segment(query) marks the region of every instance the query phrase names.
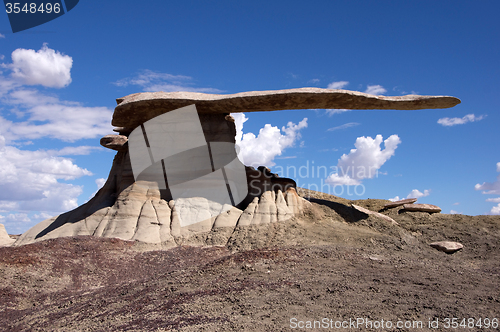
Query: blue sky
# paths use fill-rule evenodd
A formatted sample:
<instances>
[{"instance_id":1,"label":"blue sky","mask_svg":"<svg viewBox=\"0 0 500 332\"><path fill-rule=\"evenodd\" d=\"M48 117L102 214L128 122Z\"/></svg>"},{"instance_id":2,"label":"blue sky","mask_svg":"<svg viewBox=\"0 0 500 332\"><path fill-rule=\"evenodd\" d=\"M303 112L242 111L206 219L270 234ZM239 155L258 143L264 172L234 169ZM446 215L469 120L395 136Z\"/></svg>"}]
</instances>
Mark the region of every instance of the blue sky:
<instances>
[{"instance_id":1,"label":"blue sky","mask_svg":"<svg viewBox=\"0 0 500 332\"><path fill-rule=\"evenodd\" d=\"M239 139L245 163L266 164L281 175L291 175L301 186L321 189L351 199L419 196L419 202L439 205L445 213L482 214L500 214L499 78L500 74L500 3L496 1L308 1L209 1L82 1L72 11L50 22L13 35L6 13L0 15L0 220L10 233L20 233L47 217L66 211L87 201L107 177L115 152L100 147L99 138L113 132L110 122L116 99L135 92L184 90L211 93L226 93L306 87L337 88L387 95L451 95L461 99L463 103L451 109L412 111L366 111L300 110L236 115L242 133ZM363 166L377 171L373 174L324 174L323 168L331 170L348 165Z\"/></svg>"}]
</instances>

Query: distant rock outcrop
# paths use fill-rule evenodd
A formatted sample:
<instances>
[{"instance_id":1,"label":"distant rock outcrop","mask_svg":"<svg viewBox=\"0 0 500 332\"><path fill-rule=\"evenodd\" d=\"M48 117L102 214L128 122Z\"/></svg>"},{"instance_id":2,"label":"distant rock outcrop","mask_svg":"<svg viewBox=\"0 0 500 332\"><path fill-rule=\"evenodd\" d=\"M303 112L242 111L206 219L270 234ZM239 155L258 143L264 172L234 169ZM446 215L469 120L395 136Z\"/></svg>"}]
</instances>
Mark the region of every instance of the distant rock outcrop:
<instances>
[{"instance_id":1,"label":"distant rock outcrop","mask_svg":"<svg viewBox=\"0 0 500 332\"><path fill-rule=\"evenodd\" d=\"M405 199L391 202L384 205L384 208L392 208L407 204L412 204L416 202L417 200L417 198L408 198L410 199Z\"/></svg>"}]
</instances>

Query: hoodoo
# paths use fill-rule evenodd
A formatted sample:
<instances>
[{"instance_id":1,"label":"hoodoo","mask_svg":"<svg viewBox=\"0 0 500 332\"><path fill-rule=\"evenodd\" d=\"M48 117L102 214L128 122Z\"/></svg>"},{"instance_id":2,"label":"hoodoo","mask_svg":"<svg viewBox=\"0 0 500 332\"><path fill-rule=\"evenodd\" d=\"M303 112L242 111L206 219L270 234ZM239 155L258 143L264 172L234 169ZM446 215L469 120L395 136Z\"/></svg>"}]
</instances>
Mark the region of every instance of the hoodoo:
<instances>
[{"instance_id":1,"label":"hoodoo","mask_svg":"<svg viewBox=\"0 0 500 332\"><path fill-rule=\"evenodd\" d=\"M229 113L323 108L334 109L384 109L415 110L453 107L461 102L458 98L446 96L420 96L414 95L391 97L371 95L353 91L310 88L297 89L270 91L257 91L223 95L183 92L171 92L137 93L118 99L112 121L118 135L107 135L101 139L101 145L117 151L106 183L90 201L73 210L41 222L20 236L14 245L22 245L47 239L66 236L89 235L100 237L110 237L161 244L168 247L184 244L201 245L225 245L236 227L283 222L301 214L309 202L297 195L296 184L293 179L281 178L265 167L254 168L241 165L246 186L243 197L235 201L236 180L232 180L234 167L229 157L237 154L226 147L229 142L234 147L236 130L234 120ZM186 125L182 109L191 105L195 105L197 119L187 127L201 137L192 147L179 137L175 137L176 154L172 156L159 156L152 144L163 144L158 137L172 138L182 125ZM202 183L206 190L213 183L221 183L232 200L226 201L202 195L188 195L198 189L194 183ZM138 175L135 151L142 151L152 166L144 168L148 176ZM182 190L177 187L181 182L173 176L173 168L183 168L179 160L197 160L186 167L187 171L181 172L184 179ZM156 125L163 114L169 117L160 125ZM214 182L215 175L220 170L219 182ZM153 174L160 175L162 181L148 175ZM167 115L173 111L177 112L176 117ZM137 150L138 143L143 145L143 150ZM168 146L173 141L169 140L162 145ZM200 163L207 163L206 167L198 167ZM191 169L196 169L196 176L192 175Z\"/></svg>"}]
</instances>

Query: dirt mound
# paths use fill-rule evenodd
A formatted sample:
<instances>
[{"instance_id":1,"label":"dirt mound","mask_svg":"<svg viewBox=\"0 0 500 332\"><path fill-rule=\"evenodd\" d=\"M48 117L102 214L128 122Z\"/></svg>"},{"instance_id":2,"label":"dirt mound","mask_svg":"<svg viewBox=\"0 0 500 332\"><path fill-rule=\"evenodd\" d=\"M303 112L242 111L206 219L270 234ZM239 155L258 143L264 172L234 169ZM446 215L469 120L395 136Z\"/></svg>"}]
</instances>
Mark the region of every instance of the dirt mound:
<instances>
[{"instance_id":1,"label":"dirt mound","mask_svg":"<svg viewBox=\"0 0 500 332\"><path fill-rule=\"evenodd\" d=\"M301 192L312 204L301 218L271 224L236 228L225 246L198 247L182 246L167 250L161 246L121 240L89 237L60 238L18 247L0 248L0 314L0 331L164 331L171 330L194 331L280 331L288 330L296 324L318 321L332 323L360 319L397 322L422 322L426 328L429 321L438 319L440 330L444 329L446 318L500 319L500 220L500 216L469 216L408 212L401 208L383 209L386 200L362 200L352 201L319 193ZM443 240L457 241L464 245L463 249L450 255L432 248L429 243ZM392 217L400 225L394 225L373 215L368 216L350 207L351 203ZM363 324L358 330L368 330Z\"/></svg>"}]
</instances>

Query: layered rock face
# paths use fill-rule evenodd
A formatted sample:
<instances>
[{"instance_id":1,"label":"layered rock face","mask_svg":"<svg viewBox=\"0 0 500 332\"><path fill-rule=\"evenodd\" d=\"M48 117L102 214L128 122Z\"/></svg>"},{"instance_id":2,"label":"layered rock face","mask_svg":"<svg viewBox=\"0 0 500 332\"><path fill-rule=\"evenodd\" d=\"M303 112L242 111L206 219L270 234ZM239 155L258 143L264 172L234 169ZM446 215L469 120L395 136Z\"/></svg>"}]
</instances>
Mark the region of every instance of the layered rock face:
<instances>
[{"instance_id":1,"label":"layered rock face","mask_svg":"<svg viewBox=\"0 0 500 332\"><path fill-rule=\"evenodd\" d=\"M188 197L173 199L168 187L164 190L155 182L134 177L130 159L129 135L141 125L146 141L145 122L179 108L195 104L202 131L207 142L218 142L235 143L236 128L229 112L268 111L291 109L332 108L363 109L400 109L449 108L461 102L458 98L444 96L409 96L393 97L375 96L353 91L304 88L288 90L247 92L231 95L213 95L187 92L134 94L118 99L112 122L118 135L107 135L101 139L101 145L117 151L106 183L89 202L73 210L42 222L21 235L14 245L21 245L52 238L67 236L90 235L101 237L111 237L174 246L184 244L225 245L236 228L283 222L302 214L306 206L310 203L297 195L295 180L277 177L264 167L255 168L245 167L248 189L248 195L234 206L220 206L202 197Z\"/></svg>"}]
</instances>

